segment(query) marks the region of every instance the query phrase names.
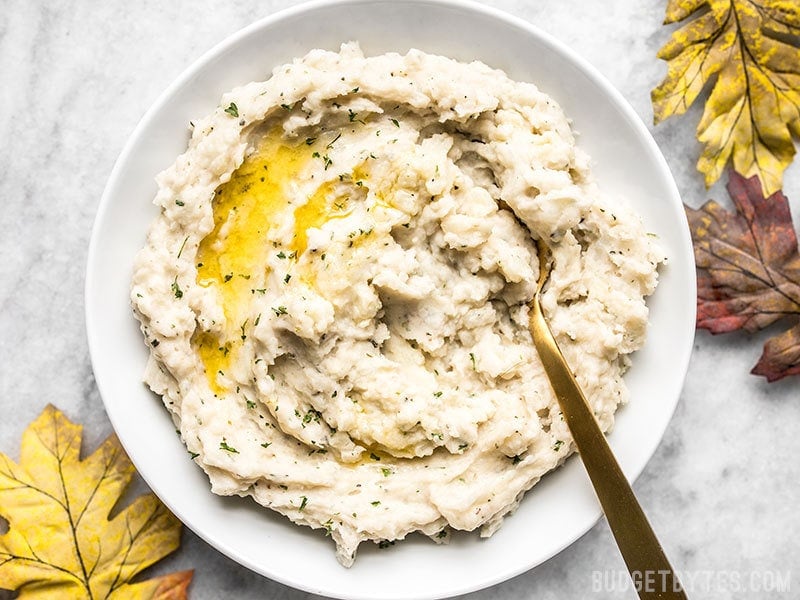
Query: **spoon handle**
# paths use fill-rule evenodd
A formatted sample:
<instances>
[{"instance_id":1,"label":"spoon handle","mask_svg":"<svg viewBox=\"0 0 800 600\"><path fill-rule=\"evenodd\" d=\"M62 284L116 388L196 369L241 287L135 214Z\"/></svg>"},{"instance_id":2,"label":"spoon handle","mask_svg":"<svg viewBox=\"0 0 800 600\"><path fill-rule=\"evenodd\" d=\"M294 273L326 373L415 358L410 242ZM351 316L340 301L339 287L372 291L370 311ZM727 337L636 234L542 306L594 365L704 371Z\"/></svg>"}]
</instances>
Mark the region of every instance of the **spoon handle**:
<instances>
[{"instance_id":1,"label":"spoon handle","mask_svg":"<svg viewBox=\"0 0 800 600\"><path fill-rule=\"evenodd\" d=\"M531 304L530 323L533 340L568 426L639 596L643 600L688 600L681 585L645 515L595 419L594 415L561 352L544 317L538 295Z\"/></svg>"}]
</instances>

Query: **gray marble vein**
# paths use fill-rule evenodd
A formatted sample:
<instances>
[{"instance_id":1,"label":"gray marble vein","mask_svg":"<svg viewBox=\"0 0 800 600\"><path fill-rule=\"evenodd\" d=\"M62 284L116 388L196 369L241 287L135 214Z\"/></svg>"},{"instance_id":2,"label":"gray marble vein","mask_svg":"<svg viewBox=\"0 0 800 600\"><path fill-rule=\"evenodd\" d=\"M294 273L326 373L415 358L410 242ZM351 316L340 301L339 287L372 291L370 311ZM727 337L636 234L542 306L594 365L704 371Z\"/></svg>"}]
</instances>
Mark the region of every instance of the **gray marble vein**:
<instances>
[{"instance_id":1,"label":"gray marble vein","mask_svg":"<svg viewBox=\"0 0 800 600\"><path fill-rule=\"evenodd\" d=\"M112 431L93 379L84 329L83 290L87 247L94 215L111 167L138 120L163 89L204 51L253 20L295 3L285 0L215 0L30 2L3 0L0 27L0 193L5 207L0 213L0 327L3 340L0 365L0 450L18 458L19 435L49 402L84 426L85 448L93 448ZM755 335L712 336L699 331L681 402L657 452L634 487L673 561L691 573L776 572L790 575L790 592L773 589L745 593L730 585L696 583L694 598L795 598L800 590L800 520L795 509L800 503L800 405L796 378L770 384L749 374L769 336L781 327ZM653 127L649 94L667 70L654 55L675 27L662 27L665 0L586 2L579 0L495 0L483 2L533 22L579 52L616 86L650 128L665 155L686 204L697 207L710 197L731 206L721 183L706 191L695 164L700 148L693 134L701 112L696 106L684 117ZM471 600L636 598L635 592L593 588L594 572L619 572L625 568L603 520L578 541L546 563L505 583L463 597ZM187 530L181 550L150 571L156 573L195 568L191 599L221 598L297 600L316 597L265 579L228 559ZM784 187L798 216L800 212L800 164L796 163L786 173Z\"/></svg>"}]
</instances>

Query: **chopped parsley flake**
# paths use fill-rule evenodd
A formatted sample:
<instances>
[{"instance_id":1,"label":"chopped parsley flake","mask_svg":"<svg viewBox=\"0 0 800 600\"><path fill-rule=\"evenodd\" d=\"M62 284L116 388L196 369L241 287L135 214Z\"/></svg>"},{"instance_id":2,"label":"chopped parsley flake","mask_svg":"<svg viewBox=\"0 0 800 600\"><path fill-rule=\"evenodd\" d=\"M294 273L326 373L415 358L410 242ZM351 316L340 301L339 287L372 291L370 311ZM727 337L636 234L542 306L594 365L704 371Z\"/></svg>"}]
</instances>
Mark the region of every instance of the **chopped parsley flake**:
<instances>
[{"instance_id":1,"label":"chopped parsley flake","mask_svg":"<svg viewBox=\"0 0 800 600\"><path fill-rule=\"evenodd\" d=\"M224 437L223 439L220 443L220 449L224 450L231 453L239 453L239 451L235 448L226 443L226 441Z\"/></svg>"},{"instance_id":2,"label":"chopped parsley flake","mask_svg":"<svg viewBox=\"0 0 800 600\"><path fill-rule=\"evenodd\" d=\"M183 292L180 287L177 281L177 275L171 285L171 288L175 297L175 298L179 299L183 297Z\"/></svg>"},{"instance_id":3,"label":"chopped parsley flake","mask_svg":"<svg viewBox=\"0 0 800 600\"><path fill-rule=\"evenodd\" d=\"M303 417L302 422L305 424L309 423L313 420L318 423L321 416L320 412L314 409L310 409Z\"/></svg>"},{"instance_id":4,"label":"chopped parsley flake","mask_svg":"<svg viewBox=\"0 0 800 600\"><path fill-rule=\"evenodd\" d=\"M329 520L322 524L326 531L326 536L330 536L332 533L333 527L333 523L332 519L327 519Z\"/></svg>"},{"instance_id":5,"label":"chopped parsley flake","mask_svg":"<svg viewBox=\"0 0 800 600\"><path fill-rule=\"evenodd\" d=\"M339 132L333 140L326 145L326 149L330 149L332 148L334 143L342 136L341 132Z\"/></svg>"},{"instance_id":6,"label":"chopped parsley flake","mask_svg":"<svg viewBox=\"0 0 800 600\"><path fill-rule=\"evenodd\" d=\"M190 236L186 236L183 241L178 252L177 257L178 258L180 258L186 244Z\"/></svg>"},{"instance_id":7,"label":"chopped parsley flake","mask_svg":"<svg viewBox=\"0 0 800 600\"><path fill-rule=\"evenodd\" d=\"M239 117L238 107L235 103L231 102L228 107L224 109L224 112L234 117Z\"/></svg>"}]
</instances>

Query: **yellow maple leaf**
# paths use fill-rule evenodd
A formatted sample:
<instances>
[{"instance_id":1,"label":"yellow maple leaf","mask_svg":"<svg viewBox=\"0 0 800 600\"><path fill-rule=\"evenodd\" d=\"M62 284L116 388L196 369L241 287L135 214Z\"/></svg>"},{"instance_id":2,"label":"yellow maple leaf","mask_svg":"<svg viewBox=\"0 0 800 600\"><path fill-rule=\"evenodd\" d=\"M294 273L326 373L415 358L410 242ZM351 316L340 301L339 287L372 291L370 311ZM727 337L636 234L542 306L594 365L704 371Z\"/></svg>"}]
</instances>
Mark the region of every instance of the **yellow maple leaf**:
<instances>
[{"instance_id":1,"label":"yellow maple leaf","mask_svg":"<svg viewBox=\"0 0 800 600\"><path fill-rule=\"evenodd\" d=\"M651 94L655 122L684 113L712 79L716 78L697 129L697 139L705 145L697 166L705 175L706 186L710 186L719 178L728 162L732 161L734 169L746 177L758 174L767 196L782 188L782 174L793 158L795 151L792 135L800 137L800 51L797 47L800 30L800 1L790 0L670 0L666 12L665 24L690 20L674 32L657 56L669 62L665 80Z\"/></svg>"},{"instance_id":2,"label":"yellow maple leaf","mask_svg":"<svg viewBox=\"0 0 800 600\"><path fill-rule=\"evenodd\" d=\"M23 434L19 465L0 452L0 514L8 523L8 531L0 536L0 587L17 590L19 599L57 598L62 599L151 599L174 600L184 598L193 573L185 571L134 583L131 578L176 549L180 543L181 524L152 493L142 496L110 518L110 513L134 475L134 469L115 436L109 436L93 454L80 460L82 429L50 404Z\"/></svg>"}]
</instances>

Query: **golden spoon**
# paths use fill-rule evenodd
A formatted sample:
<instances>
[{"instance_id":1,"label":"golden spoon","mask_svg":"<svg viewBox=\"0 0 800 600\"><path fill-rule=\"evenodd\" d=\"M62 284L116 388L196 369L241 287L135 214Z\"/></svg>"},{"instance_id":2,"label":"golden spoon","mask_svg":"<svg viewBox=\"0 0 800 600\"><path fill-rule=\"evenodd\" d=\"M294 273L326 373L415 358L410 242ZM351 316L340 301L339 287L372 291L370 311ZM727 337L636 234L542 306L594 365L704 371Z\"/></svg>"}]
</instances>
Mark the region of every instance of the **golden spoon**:
<instances>
[{"instance_id":1,"label":"golden spoon","mask_svg":"<svg viewBox=\"0 0 800 600\"><path fill-rule=\"evenodd\" d=\"M529 322L534 343L561 409L631 577L640 599L688 600L645 515L595 419L593 413L560 350L544 317L540 301L540 294L550 271L551 251L540 239L537 243L539 258L539 275L536 292L532 301Z\"/></svg>"}]
</instances>

